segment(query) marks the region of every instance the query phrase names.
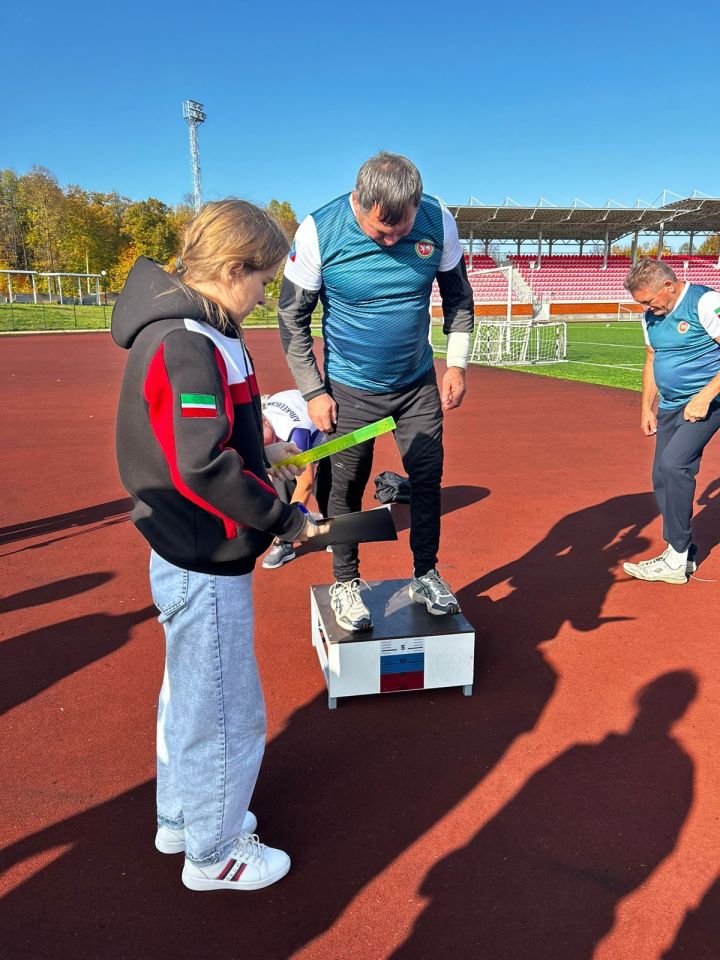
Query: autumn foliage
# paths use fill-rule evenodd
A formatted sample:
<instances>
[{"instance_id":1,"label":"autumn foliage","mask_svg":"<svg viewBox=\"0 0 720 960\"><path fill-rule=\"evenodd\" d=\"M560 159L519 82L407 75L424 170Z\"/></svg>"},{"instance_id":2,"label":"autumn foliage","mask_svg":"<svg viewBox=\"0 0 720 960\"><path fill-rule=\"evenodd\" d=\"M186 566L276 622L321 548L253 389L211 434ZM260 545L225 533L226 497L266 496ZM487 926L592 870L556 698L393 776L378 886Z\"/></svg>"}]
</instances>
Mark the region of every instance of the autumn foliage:
<instances>
[{"instance_id":1,"label":"autumn foliage","mask_svg":"<svg viewBox=\"0 0 720 960\"><path fill-rule=\"evenodd\" d=\"M115 192L107 193L88 191L75 184L62 188L53 174L45 168L36 166L21 176L10 169L0 169L0 268L7 269L78 273L106 271L108 290L120 290L136 257L144 255L163 264L176 254L180 235L193 211L188 204L169 206L156 198L134 201ZM268 206L290 237L298 226L290 203L272 200ZM14 289L21 290L26 286L19 276L13 280Z\"/></svg>"}]
</instances>

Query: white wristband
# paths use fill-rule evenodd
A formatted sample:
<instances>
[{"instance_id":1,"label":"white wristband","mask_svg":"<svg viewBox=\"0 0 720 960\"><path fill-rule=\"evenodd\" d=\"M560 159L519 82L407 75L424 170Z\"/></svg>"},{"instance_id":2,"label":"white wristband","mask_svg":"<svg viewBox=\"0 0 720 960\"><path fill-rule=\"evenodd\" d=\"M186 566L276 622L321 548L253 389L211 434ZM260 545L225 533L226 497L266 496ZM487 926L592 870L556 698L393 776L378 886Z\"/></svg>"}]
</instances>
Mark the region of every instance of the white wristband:
<instances>
[{"instance_id":1,"label":"white wristband","mask_svg":"<svg viewBox=\"0 0 720 960\"><path fill-rule=\"evenodd\" d=\"M447 367L457 367L466 368L468 361L470 346L470 333L466 332L455 331L448 334L446 360Z\"/></svg>"}]
</instances>

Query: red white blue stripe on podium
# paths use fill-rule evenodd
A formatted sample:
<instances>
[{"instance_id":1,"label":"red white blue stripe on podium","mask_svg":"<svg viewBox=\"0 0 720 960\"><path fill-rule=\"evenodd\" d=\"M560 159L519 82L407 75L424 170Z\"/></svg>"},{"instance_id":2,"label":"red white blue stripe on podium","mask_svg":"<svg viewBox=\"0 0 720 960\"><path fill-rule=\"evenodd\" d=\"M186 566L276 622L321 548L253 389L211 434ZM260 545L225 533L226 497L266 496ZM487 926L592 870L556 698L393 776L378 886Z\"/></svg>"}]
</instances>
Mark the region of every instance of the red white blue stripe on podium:
<instances>
[{"instance_id":1,"label":"red white blue stripe on podium","mask_svg":"<svg viewBox=\"0 0 720 960\"><path fill-rule=\"evenodd\" d=\"M380 655L380 692L394 692L406 690L423 689L425 677L425 661L424 651Z\"/></svg>"}]
</instances>

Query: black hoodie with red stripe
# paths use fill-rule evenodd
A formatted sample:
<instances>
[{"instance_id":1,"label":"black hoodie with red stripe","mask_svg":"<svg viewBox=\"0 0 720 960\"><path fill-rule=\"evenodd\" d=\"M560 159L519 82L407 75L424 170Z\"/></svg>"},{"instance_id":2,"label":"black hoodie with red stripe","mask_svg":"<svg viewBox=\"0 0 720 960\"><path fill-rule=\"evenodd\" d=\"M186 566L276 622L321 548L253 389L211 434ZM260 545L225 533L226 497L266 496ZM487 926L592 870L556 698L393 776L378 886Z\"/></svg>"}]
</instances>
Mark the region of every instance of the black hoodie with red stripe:
<instances>
[{"instance_id":1,"label":"black hoodie with red stripe","mask_svg":"<svg viewBox=\"0 0 720 960\"><path fill-rule=\"evenodd\" d=\"M136 501L130 519L157 553L178 567L213 574L236 575L250 572L275 535L292 542L305 526L305 517L296 507L282 504L268 477L263 448L260 398L250 357L233 327L223 333L183 285L151 261L141 257L134 265L112 313L111 332L116 344L130 351L120 396L117 424L117 456L123 484Z\"/></svg>"}]
</instances>

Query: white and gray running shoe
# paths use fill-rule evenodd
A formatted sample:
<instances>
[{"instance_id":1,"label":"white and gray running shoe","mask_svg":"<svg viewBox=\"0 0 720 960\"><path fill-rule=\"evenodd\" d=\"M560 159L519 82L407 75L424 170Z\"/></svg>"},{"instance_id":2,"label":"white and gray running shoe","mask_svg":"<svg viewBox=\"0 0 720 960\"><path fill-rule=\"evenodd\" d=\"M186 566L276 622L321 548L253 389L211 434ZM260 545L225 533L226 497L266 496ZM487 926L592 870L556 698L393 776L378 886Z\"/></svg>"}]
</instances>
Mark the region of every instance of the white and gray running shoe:
<instances>
[{"instance_id":1,"label":"white and gray running shoe","mask_svg":"<svg viewBox=\"0 0 720 960\"><path fill-rule=\"evenodd\" d=\"M424 603L431 614L438 615L458 614L460 610L459 602L447 583L435 568L420 577L413 577L410 583L409 590L409 597L419 603Z\"/></svg>"},{"instance_id":2,"label":"white and gray running shoe","mask_svg":"<svg viewBox=\"0 0 720 960\"><path fill-rule=\"evenodd\" d=\"M339 626L348 631L353 632L368 630L372 628L372 619L369 611L360 596L361 589L369 587L361 578L356 578L350 581L344 582L337 581L330 588L331 606Z\"/></svg>"},{"instance_id":3,"label":"white and gray running shoe","mask_svg":"<svg viewBox=\"0 0 720 960\"><path fill-rule=\"evenodd\" d=\"M271 548L262 561L262 567L266 569L275 569L294 559L296 555L292 543L275 539Z\"/></svg>"},{"instance_id":4,"label":"white and gray running shoe","mask_svg":"<svg viewBox=\"0 0 720 960\"><path fill-rule=\"evenodd\" d=\"M667 558L669 547L661 555L636 563L623 563L623 569L629 575L640 580L655 582L664 582L674 584L683 584L688 582L688 573L692 573L696 569L695 554L691 555L689 551L686 563L676 568L670 566Z\"/></svg>"}]
</instances>

